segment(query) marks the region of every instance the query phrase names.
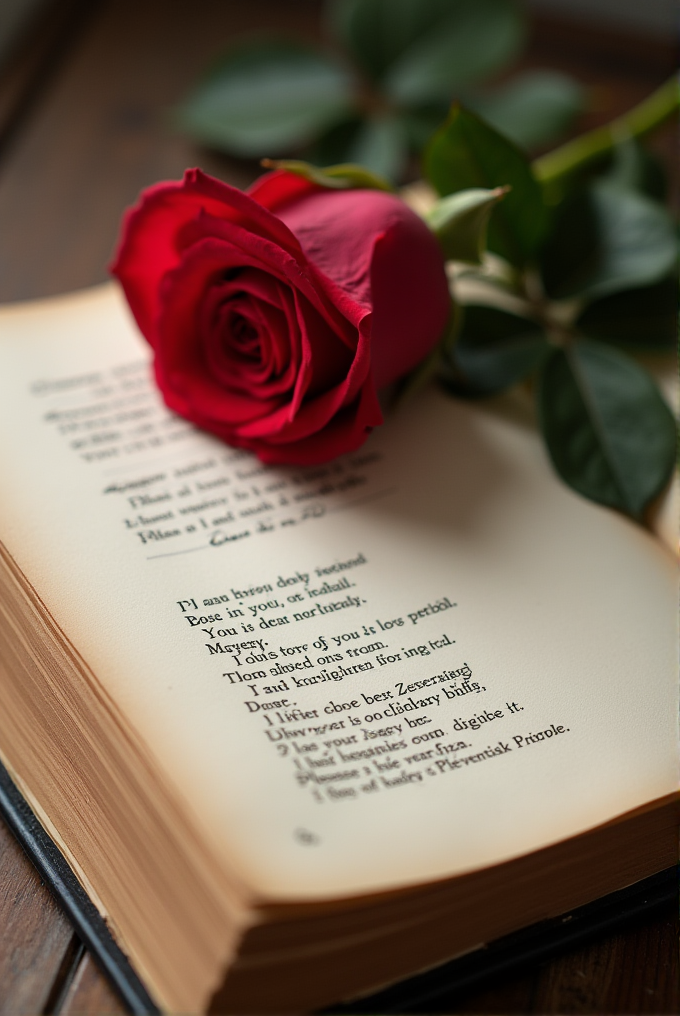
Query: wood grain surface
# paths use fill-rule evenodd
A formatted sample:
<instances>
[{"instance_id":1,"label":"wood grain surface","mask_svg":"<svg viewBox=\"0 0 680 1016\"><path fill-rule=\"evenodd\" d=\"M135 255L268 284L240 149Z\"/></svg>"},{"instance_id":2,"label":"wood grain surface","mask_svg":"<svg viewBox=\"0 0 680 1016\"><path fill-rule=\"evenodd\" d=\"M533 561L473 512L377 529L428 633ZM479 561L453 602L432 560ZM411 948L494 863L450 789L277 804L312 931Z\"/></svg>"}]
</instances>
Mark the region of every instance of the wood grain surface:
<instances>
[{"instance_id":1,"label":"wood grain surface","mask_svg":"<svg viewBox=\"0 0 680 1016\"><path fill-rule=\"evenodd\" d=\"M64 292L104 280L124 208L134 201L140 189L158 180L178 177L188 165L198 165L238 186L246 185L259 171L255 163L231 161L198 148L170 130L168 112L207 65L236 34L263 29L311 38L320 38L320 4L315 0L59 0L49 4L0 76L0 301L26 299ZM561 957L488 983L481 989L441 1001L431 1012L506 1014L680 1013L677 915L671 909ZM124 1010L7 829L0 822L0 1014L58 1013L120 1013ZM673 71L674 47L584 26L543 19L535 24L523 67L553 67L573 74L589 87L593 106L580 125L581 129L603 122L637 102ZM655 142L661 154L675 158L676 132L670 127Z\"/></svg>"},{"instance_id":2,"label":"wood grain surface","mask_svg":"<svg viewBox=\"0 0 680 1016\"><path fill-rule=\"evenodd\" d=\"M53 988L64 976L72 964L76 944L73 932L67 920L61 913L32 865L17 846L5 825L0 824L0 1014L37 1013L48 1011L53 1000Z\"/></svg>"},{"instance_id":3,"label":"wood grain surface","mask_svg":"<svg viewBox=\"0 0 680 1016\"><path fill-rule=\"evenodd\" d=\"M57 1011L63 1016L78 1016L82 1014L115 1014L126 1012L115 994L98 970L91 956L84 954L74 971L73 976L63 995L63 999Z\"/></svg>"}]
</instances>

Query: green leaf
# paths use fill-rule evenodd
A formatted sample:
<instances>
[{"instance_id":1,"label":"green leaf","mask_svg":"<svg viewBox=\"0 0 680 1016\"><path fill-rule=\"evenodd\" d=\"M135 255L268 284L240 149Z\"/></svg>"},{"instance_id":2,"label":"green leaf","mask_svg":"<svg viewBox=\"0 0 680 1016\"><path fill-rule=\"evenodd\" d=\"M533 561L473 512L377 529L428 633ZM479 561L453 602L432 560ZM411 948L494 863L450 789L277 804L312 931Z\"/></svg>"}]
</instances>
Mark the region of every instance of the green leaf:
<instances>
[{"instance_id":1,"label":"green leaf","mask_svg":"<svg viewBox=\"0 0 680 1016\"><path fill-rule=\"evenodd\" d=\"M366 166L372 173L393 179L400 179L403 175L408 157L408 137L406 128L401 118L393 113L368 117L359 128L352 142L348 155L350 161Z\"/></svg>"},{"instance_id":2,"label":"green leaf","mask_svg":"<svg viewBox=\"0 0 680 1016\"><path fill-rule=\"evenodd\" d=\"M555 469L569 486L591 500L616 508L640 520L645 507L664 487L673 469L675 459L676 431L672 414L649 375L622 353L597 343L581 342L564 349L554 349L542 371L538 393L538 401L542 430Z\"/></svg>"},{"instance_id":3,"label":"green leaf","mask_svg":"<svg viewBox=\"0 0 680 1016\"><path fill-rule=\"evenodd\" d=\"M401 111L402 118L408 137L409 145L412 151L420 155L428 144L433 135L440 127L445 120L449 112L449 102L437 102L416 107Z\"/></svg>"},{"instance_id":4,"label":"green leaf","mask_svg":"<svg viewBox=\"0 0 680 1016\"><path fill-rule=\"evenodd\" d=\"M509 188L498 187L493 190L473 189L459 192L440 199L426 215L426 221L439 240L447 259L462 261L477 264L481 263L486 244L487 227L492 209L508 192Z\"/></svg>"},{"instance_id":5,"label":"green leaf","mask_svg":"<svg viewBox=\"0 0 680 1016\"><path fill-rule=\"evenodd\" d=\"M636 139L629 137L621 140L614 148L612 162L606 177L611 182L628 189L638 191L662 203L666 200L668 186L664 168L658 159L644 148Z\"/></svg>"},{"instance_id":6,"label":"green leaf","mask_svg":"<svg viewBox=\"0 0 680 1016\"><path fill-rule=\"evenodd\" d=\"M651 286L628 290L605 297L589 304L576 321L576 327L590 338L642 351L669 350L675 348L677 337L679 290L677 278L673 276Z\"/></svg>"},{"instance_id":7,"label":"green leaf","mask_svg":"<svg viewBox=\"0 0 680 1016\"><path fill-rule=\"evenodd\" d=\"M314 141L304 148L304 158L316 166L321 167L348 162L352 144L364 120L363 116L356 114L343 119L328 129L321 132Z\"/></svg>"},{"instance_id":8,"label":"green leaf","mask_svg":"<svg viewBox=\"0 0 680 1016\"><path fill-rule=\"evenodd\" d=\"M509 185L511 190L494 215L489 227L489 248L516 266L523 266L532 260L545 234L548 223L548 213L543 201L542 191L532 172L528 159L517 147L470 111L454 105L447 121L434 137L425 153L424 170L427 179L441 195L471 188L489 189Z\"/></svg>"},{"instance_id":9,"label":"green leaf","mask_svg":"<svg viewBox=\"0 0 680 1016\"><path fill-rule=\"evenodd\" d=\"M585 90L580 84L565 75L547 71L535 71L526 73L514 78L494 93L468 100L469 105L493 127L524 149L530 149L550 143L565 131L585 106Z\"/></svg>"},{"instance_id":10,"label":"green leaf","mask_svg":"<svg viewBox=\"0 0 680 1016\"><path fill-rule=\"evenodd\" d=\"M320 168L303 161L295 160L278 160L264 159L260 161L264 167L274 169L283 169L296 174L321 186L331 189L373 189L394 192L394 188L388 180L371 172L363 166L349 163L341 164Z\"/></svg>"},{"instance_id":11,"label":"green leaf","mask_svg":"<svg viewBox=\"0 0 680 1016\"><path fill-rule=\"evenodd\" d=\"M456 0L335 0L329 4L330 25L332 32L339 38L362 69L373 79L379 79L387 69L415 43L435 29L437 25L448 18L457 5Z\"/></svg>"},{"instance_id":12,"label":"green leaf","mask_svg":"<svg viewBox=\"0 0 680 1016\"><path fill-rule=\"evenodd\" d=\"M516 6L506 0L458 0L450 4L448 16L405 50L384 76L383 87L388 96L400 104L410 106L437 99L450 99L457 89L483 78L497 71L517 56L523 41L523 21Z\"/></svg>"},{"instance_id":13,"label":"green leaf","mask_svg":"<svg viewBox=\"0 0 680 1016\"><path fill-rule=\"evenodd\" d=\"M233 49L175 112L176 123L200 141L242 156L274 155L294 147L347 116L355 105L351 75L343 67L315 49L300 44L269 40L244 44Z\"/></svg>"},{"instance_id":14,"label":"green leaf","mask_svg":"<svg viewBox=\"0 0 680 1016\"><path fill-rule=\"evenodd\" d=\"M564 201L557 212L554 227L543 252L542 273L546 291L553 298L576 296L595 297L656 282L668 274L676 263L677 245L672 218L662 206L643 195L626 189L608 180L599 180L586 189L576 192Z\"/></svg>"},{"instance_id":15,"label":"green leaf","mask_svg":"<svg viewBox=\"0 0 680 1016\"><path fill-rule=\"evenodd\" d=\"M500 309L484 305L468 305L463 308L463 319L458 341L445 358L441 378L446 387L454 394L471 398L487 396L501 392L522 380L539 366L549 349L544 333L537 323Z\"/></svg>"}]
</instances>

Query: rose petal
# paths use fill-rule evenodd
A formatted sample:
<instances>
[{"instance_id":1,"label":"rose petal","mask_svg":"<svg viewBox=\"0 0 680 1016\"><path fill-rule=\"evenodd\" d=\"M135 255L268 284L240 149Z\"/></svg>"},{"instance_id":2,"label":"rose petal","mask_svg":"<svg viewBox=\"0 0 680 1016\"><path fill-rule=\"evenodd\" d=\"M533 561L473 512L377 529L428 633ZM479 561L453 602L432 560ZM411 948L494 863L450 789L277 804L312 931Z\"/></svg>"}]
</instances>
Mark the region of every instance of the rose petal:
<instances>
[{"instance_id":1,"label":"rose petal","mask_svg":"<svg viewBox=\"0 0 680 1016\"><path fill-rule=\"evenodd\" d=\"M299 440L326 426L341 409L353 403L363 388L374 386L365 384L369 377L370 367L370 314L360 324L360 339L355 358L346 377L330 390L302 403L294 417L291 417L288 407L282 407L273 413L254 420L241 428L241 435L250 438L265 438L269 441L283 440L287 442Z\"/></svg>"},{"instance_id":2,"label":"rose petal","mask_svg":"<svg viewBox=\"0 0 680 1016\"><path fill-rule=\"evenodd\" d=\"M360 395L354 403L339 411L325 427L293 443L278 440L266 445L253 443L250 447L264 462L272 464L293 464L303 466L315 465L355 450L363 443L375 426L379 426L383 421L375 390L370 386L365 386Z\"/></svg>"},{"instance_id":3,"label":"rose petal","mask_svg":"<svg viewBox=\"0 0 680 1016\"><path fill-rule=\"evenodd\" d=\"M220 220L240 225L254 236L265 238L287 252L291 258L299 257L299 243L281 221L244 193L195 169L186 171L183 181L162 183L148 189L125 215L121 238L110 270L120 280L140 329L152 346L156 343L161 279L180 262L181 248L177 244L178 231L188 223L206 213Z\"/></svg>"},{"instance_id":4,"label":"rose petal","mask_svg":"<svg viewBox=\"0 0 680 1016\"><path fill-rule=\"evenodd\" d=\"M428 227L399 198L384 192L363 190L335 191L315 190L304 195L293 204L279 208L278 214L300 240L304 252L317 267L360 305L373 308L374 326L372 345L373 377L379 389L414 368L434 346L445 328L450 311L450 295L441 252Z\"/></svg>"},{"instance_id":5,"label":"rose petal","mask_svg":"<svg viewBox=\"0 0 680 1016\"><path fill-rule=\"evenodd\" d=\"M302 292L350 349L356 346L355 330L367 307L357 302L346 292L339 288L333 280L322 274L314 264L291 257L288 253L269 241L250 233L236 224L231 224L205 214L201 218L201 226L206 232L204 237L198 235L192 242L204 242L206 238L222 238L231 245L242 250L249 263L255 264L253 258L259 259L259 266ZM192 237L196 223L191 223ZM184 253L191 247L187 244Z\"/></svg>"},{"instance_id":6,"label":"rose petal","mask_svg":"<svg viewBox=\"0 0 680 1016\"><path fill-rule=\"evenodd\" d=\"M302 294L293 291L293 297L295 302L296 320L301 331L303 348L301 368L301 377L304 372L304 384L300 383L293 394L290 419L297 415L303 397L310 398L334 387L337 383L337 378L346 378L357 351L348 349L346 345L340 341L328 324Z\"/></svg>"},{"instance_id":7,"label":"rose petal","mask_svg":"<svg viewBox=\"0 0 680 1016\"><path fill-rule=\"evenodd\" d=\"M278 214L278 209L285 205L298 200L307 194L324 190L321 186L295 173L280 169L263 175L248 188L247 194L265 208Z\"/></svg>"}]
</instances>

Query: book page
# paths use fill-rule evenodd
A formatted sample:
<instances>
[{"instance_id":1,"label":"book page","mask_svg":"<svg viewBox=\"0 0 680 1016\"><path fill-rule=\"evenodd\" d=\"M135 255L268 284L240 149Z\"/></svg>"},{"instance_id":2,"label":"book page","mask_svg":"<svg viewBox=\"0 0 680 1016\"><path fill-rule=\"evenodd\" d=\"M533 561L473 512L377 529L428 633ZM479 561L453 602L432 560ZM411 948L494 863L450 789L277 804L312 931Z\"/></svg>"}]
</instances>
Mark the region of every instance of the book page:
<instances>
[{"instance_id":1,"label":"book page","mask_svg":"<svg viewBox=\"0 0 680 1016\"><path fill-rule=\"evenodd\" d=\"M217 855L258 891L274 898L310 899L396 887L483 867L566 838L675 790L677 786L676 584L672 557L658 541L619 515L583 501L555 479L526 409L509 401L469 406L430 389L396 413L357 452L318 468L273 468L202 433L166 410L149 377L150 354L114 285L73 296L0 311L0 459L4 488L0 511L0 537L133 728L139 732Z\"/></svg>"}]
</instances>

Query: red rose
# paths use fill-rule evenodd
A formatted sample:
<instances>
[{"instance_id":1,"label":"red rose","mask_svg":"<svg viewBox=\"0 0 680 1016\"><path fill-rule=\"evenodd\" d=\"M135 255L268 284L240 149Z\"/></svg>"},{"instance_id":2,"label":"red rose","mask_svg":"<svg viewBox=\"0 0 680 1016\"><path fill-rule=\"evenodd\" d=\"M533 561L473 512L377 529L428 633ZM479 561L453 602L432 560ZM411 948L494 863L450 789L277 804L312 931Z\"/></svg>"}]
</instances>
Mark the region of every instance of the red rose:
<instances>
[{"instance_id":1,"label":"red rose","mask_svg":"<svg viewBox=\"0 0 680 1016\"><path fill-rule=\"evenodd\" d=\"M426 225L397 197L378 190L327 190L283 170L262 177L247 194L192 169L181 182L161 183L147 190L125 219L122 237L112 271L119 278L140 329L154 349L156 379L168 407L231 444L250 449L266 462L309 465L357 448L382 418L376 392L415 366L435 345L445 326L449 310L449 295L440 246Z\"/></svg>"}]
</instances>

